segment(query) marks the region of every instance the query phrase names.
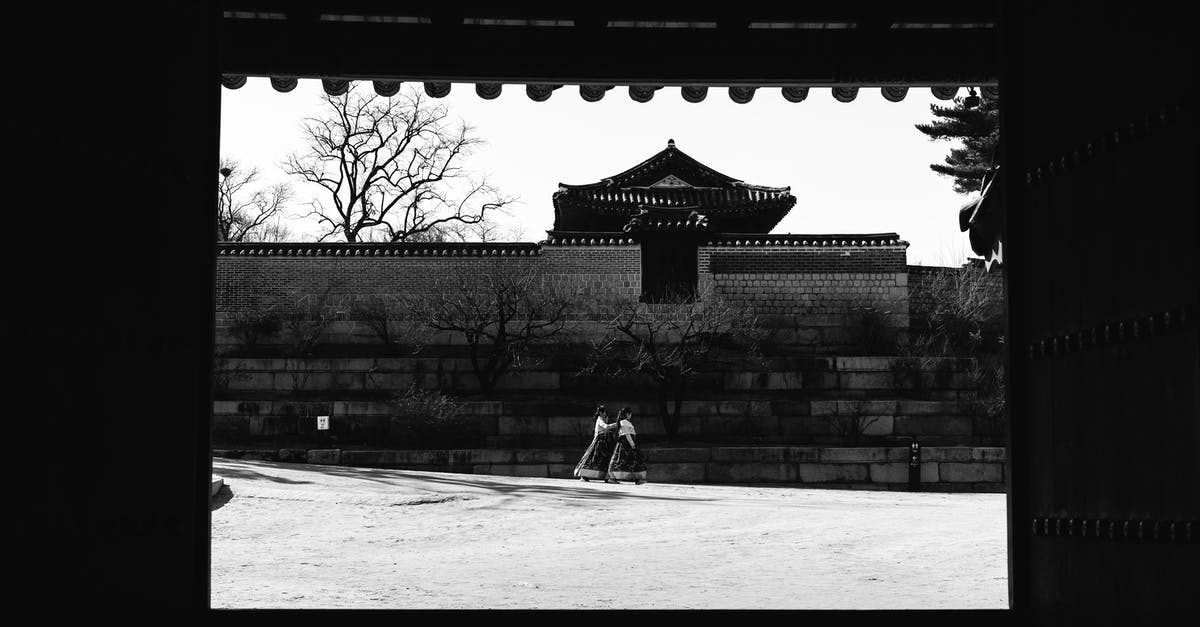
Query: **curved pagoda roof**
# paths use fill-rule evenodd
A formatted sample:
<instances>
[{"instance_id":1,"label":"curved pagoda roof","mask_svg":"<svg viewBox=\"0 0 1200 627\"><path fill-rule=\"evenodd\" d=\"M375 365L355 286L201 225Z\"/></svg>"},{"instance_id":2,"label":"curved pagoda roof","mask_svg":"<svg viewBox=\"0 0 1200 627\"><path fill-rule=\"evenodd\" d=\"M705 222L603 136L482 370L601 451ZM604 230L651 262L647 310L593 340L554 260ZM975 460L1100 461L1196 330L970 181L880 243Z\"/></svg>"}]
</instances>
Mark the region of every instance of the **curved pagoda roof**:
<instances>
[{"instance_id":1,"label":"curved pagoda roof","mask_svg":"<svg viewBox=\"0 0 1200 627\"><path fill-rule=\"evenodd\" d=\"M606 232L623 231L635 215L649 213L667 220L675 213L681 222L696 212L706 220L706 230L714 232L769 233L797 202L789 187L769 187L749 184L716 171L679 150L670 139L666 148L638 165L595 183L583 185L559 184L559 189L553 196L555 215L554 231L575 232Z\"/></svg>"}]
</instances>

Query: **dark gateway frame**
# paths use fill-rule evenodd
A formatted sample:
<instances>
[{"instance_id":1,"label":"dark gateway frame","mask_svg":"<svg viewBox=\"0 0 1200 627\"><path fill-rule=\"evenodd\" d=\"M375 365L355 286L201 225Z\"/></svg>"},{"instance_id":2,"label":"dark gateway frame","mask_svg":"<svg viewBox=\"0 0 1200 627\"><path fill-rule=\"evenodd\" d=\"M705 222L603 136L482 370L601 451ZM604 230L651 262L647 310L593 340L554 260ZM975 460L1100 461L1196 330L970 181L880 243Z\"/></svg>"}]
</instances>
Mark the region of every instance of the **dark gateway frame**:
<instances>
[{"instance_id":1,"label":"dark gateway frame","mask_svg":"<svg viewBox=\"0 0 1200 627\"><path fill-rule=\"evenodd\" d=\"M36 383L56 403L51 422L71 432L59 454L69 463L44 466L43 518L29 526L53 539L36 562L40 593L58 606L66 599L125 612L208 607L210 415L214 266L211 176L218 158L221 76L232 75L554 85L707 85L715 98L723 87L803 86L842 87L998 85L1004 95L1002 164L1008 215L1004 236L1010 349L1009 559L1011 611L970 613L971 618L1005 623L1082 614L1105 616L1185 606L1194 574L1200 479L1196 313L1194 47L1183 15L1148 2L1080 9L1032 2L928 2L883 10L857 1L755 7L741 3L710 12L607 5L556 11L463 2L410 11L385 2L278 4L248 0L171 5L99 7L38 18L54 27L53 52L31 54L41 76L57 76L68 91L108 96L83 108L71 97L44 104L53 129L24 129L49 158L78 153L82 131L90 129L97 160L76 175L79 186L109 192L91 206L66 209L74 223L53 252L32 248L26 256L55 254L72 268L69 293L51 274L22 277L21 288L45 308L38 327L61 332L28 366L46 374ZM428 18L416 23L322 19L322 15L395 17L400 12ZM34 175L42 190L61 190L61 172L51 166ZM114 225L111 218L119 209L150 218ZM143 372L136 397L128 392L133 369ZM572 21L570 26L539 26L527 20ZM700 22L692 28L663 27L662 22ZM121 493L116 484L136 481L136 491ZM751 28L754 23L794 24L786 28ZM92 304L81 329L79 304ZM28 436L47 435L39 424Z\"/></svg>"}]
</instances>

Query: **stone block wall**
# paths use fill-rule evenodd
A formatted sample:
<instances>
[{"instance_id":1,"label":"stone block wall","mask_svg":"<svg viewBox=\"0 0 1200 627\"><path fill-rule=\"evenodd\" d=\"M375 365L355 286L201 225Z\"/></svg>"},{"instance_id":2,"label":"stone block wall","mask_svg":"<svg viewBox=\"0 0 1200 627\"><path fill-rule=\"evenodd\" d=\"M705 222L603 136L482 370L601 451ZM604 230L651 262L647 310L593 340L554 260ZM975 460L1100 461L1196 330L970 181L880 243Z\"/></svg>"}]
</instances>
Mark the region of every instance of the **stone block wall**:
<instances>
[{"instance_id":1,"label":"stone block wall","mask_svg":"<svg viewBox=\"0 0 1200 627\"><path fill-rule=\"evenodd\" d=\"M637 300L641 291L641 257L640 246L627 244L623 245L569 246L544 246L537 260L542 267L546 281L563 293L574 293L585 299L602 299Z\"/></svg>"},{"instance_id":2,"label":"stone block wall","mask_svg":"<svg viewBox=\"0 0 1200 627\"><path fill-rule=\"evenodd\" d=\"M392 412L388 399L412 386L453 395L465 401L463 411L475 428L480 446L535 447L584 444L590 439L595 404L632 407L639 433L654 440L665 436L652 385L637 378L605 383L575 377L573 371L548 369L510 373L498 391L486 397L478 395L478 385L467 360L448 358L340 358L336 359L221 359L220 366L229 375L223 388L216 391L213 412L213 439L218 444L316 445L334 443L369 445L387 436ZM994 445L1003 442L1002 430L978 414L970 372L972 359L948 359L916 378L897 371L898 358L873 357L777 358L768 370L700 372L681 409L679 438L692 441L791 444L832 444L856 441L907 441L914 437L929 445ZM316 416L331 415L331 430L317 432Z\"/></svg>"},{"instance_id":3,"label":"stone block wall","mask_svg":"<svg viewBox=\"0 0 1200 627\"><path fill-rule=\"evenodd\" d=\"M699 249L700 287L712 286L717 292L735 301L749 304L766 327L772 329L772 344L800 352L833 353L853 348L860 339L860 327L871 322L870 316L878 316L894 341L903 342L908 324L908 279L905 263L905 243L892 245L858 246L706 246Z\"/></svg>"},{"instance_id":4,"label":"stone block wall","mask_svg":"<svg viewBox=\"0 0 1200 627\"><path fill-rule=\"evenodd\" d=\"M646 455L648 481L659 483L761 483L794 484L812 488L910 490L908 447L702 447L676 448L642 447ZM298 462L302 463L509 476L571 479L582 448L562 449L461 449L439 450L304 449L218 449L213 452L218 457ZM1004 492L1006 450L994 447L922 447L918 490L945 492Z\"/></svg>"},{"instance_id":5,"label":"stone block wall","mask_svg":"<svg viewBox=\"0 0 1200 627\"><path fill-rule=\"evenodd\" d=\"M733 246L709 246L699 248L698 259L702 288L710 284L718 291L737 300L751 303L759 314L793 316L802 320L810 318L818 324L845 313L849 308L859 304L894 304L898 308L905 309L908 290L904 245L869 247L820 247L764 246L749 248ZM893 324L906 327L906 310L902 316L898 310Z\"/></svg>"}]
</instances>

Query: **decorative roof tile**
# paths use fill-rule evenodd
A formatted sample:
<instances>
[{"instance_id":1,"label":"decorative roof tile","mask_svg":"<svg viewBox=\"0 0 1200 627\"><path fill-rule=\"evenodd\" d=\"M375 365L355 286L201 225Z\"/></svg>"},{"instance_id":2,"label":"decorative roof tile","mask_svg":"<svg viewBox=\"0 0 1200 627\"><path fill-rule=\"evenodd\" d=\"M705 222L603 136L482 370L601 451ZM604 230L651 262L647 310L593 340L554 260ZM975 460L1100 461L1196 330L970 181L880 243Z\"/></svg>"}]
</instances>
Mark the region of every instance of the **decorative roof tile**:
<instances>
[{"instance_id":1,"label":"decorative roof tile","mask_svg":"<svg viewBox=\"0 0 1200 627\"><path fill-rule=\"evenodd\" d=\"M907 247L908 242L901 240L896 233L858 234L770 234L764 238L762 234L750 233L723 233L705 238L703 246L760 246L845 247Z\"/></svg>"},{"instance_id":2,"label":"decorative roof tile","mask_svg":"<svg viewBox=\"0 0 1200 627\"><path fill-rule=\"evenodd\" d=\"M276 243L265 245L258 243L218 243L216 252L220 256L292 256L315 257L342 256L462 256L470 257L493 256L535 256L540 254L540 243L513 243L452 242L442 243L400 243Z\"/></svg>"},{"instance_id":3,"label":"decorative roof tile","mask_svg":"<svg viewBox=\"0 0 1200 627\"><path fill-rule=\"evenodd\" d=\"M541 244L555 246L587 245L604 246L624 246L637 244L637 242L626 233L618 231L614 232L578 232L550 230L546 232L549 237Z\"/></svg>"},{"instance_id":4,"label":"decorative roof tile","mask_svg":"<svg viewBox=\"0 0 1200 627\"><path fill-rule=\"evenodd\" d=\"M840 82L837 87L822 81L803 85L779 85L783 99L797 104L806 100L811 88L829 89L834 98L843 102L853 101L861 88L879 88L884 99L894 102L903 100L909 89L908 85L882 84L868 81L852 82ZM778 86L765 83L761 85L728 85L728 94L733 101L745 104L754 97L756 90ZM626 82L630 97L639 102L648 102L665 85ZM525 83L528 98L539 102L548 99L554 90L561 88L563 84ZM585 84L579 84L579 93L583 100L597 103L614 85ZM681 95L685 101L695 103L705 101L710 85L681 85ZM376 77L373 81L375 92L384 97L396 96L403 81ZM360 77L323 76L325 90L332 94L339 94L350 81L364 80ZM426 94L435 98L443 98L449 94L453 82L445 81L427 81L423 83ZM475 88L478 96L489 101L501 95L502 83L492 82L477 82ZM272 87L281 92L293 91L299 77L284 76L270 76ZM238 89L246 84L247 74L221 74L220 81L225 88ZM944 100L952 99L960 88L956 85L933 85L931 90L935 97ZM986 97L994 99L999 95L998 85L986 79L966 83L978 86Z\"/></svg>"}]
</instances>

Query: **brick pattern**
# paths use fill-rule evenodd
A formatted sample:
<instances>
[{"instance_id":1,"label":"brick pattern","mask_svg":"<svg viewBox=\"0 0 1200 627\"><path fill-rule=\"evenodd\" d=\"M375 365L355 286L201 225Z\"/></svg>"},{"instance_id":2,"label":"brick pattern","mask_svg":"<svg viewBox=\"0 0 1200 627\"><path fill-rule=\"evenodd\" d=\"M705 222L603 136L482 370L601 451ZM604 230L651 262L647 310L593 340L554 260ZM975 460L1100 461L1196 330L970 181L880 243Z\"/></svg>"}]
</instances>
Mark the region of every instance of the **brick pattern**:
<instances>
[{"instance_id":1,"label":"brick pattern","mask_svg":"<svg viewBox=\"0 0 1200 627\"><path fill-rule=\"evenodd\" d=\"M289 302L293 294L319 294L328 288L333 296L409 293L430 293L436 288L438 276L452 270L476 271L499 263L526 265L537 263L537 258L502 259L489 257L477 258L349 258L327 257L220 257L217 262L216 301L218 311L233 311Z\"/></svg>"},{"instance_id":2,"label":"brick pattern","mask_svg":"<svg viewBox=\"0 0 1200 627\"><path fill-rule=\"evenodd\" d=\"M216 300L218 311L225 312L258 308L266 305L288 303L293 294L321 294L327 287L334 296L363 296L377 294L411 294L434 293L439 289L439 277L453 271L479 272L496 264L536 267L543 271L545 284L566 293L573 293L583 298L621 297L636 298L640 291L640 248L636 246L595 246L591 247L546 248L540 256L524 258L485 257L467 258L375 257L295 257L269 256L219 257L217 263Z\"/></svg>"},{"instance_id":3,"label":"brick pattern","mask_svg":"<svg viewBox=\"0 0 1200 627\"><path fill-rule=\"evenodd\" d=\"M729 246L700 247L698 257L700 273L729 274L862 273L901 273L906 271L904 245L891 246L853 247L833 247L757 246L752 248Z\"/></svg>"},{"instance_id":4,"label":"brick pattern","mask_svg":"<svg viewBox=\"0 0 1200 627\"><path fill-rule=\"evenodd\" d=\"M295 294L319 294L328 288L334 297L433 293L440 288L439 278L453 271L479 272L500 263L534 267L543 272L544 286L577 298L581 304L610 299L638 299L641 291L641 249L636 245L546 246L538 256L524 257L271 256L219 256L217 262L216 297L219 327L231 312L291 302ZM702 292L711 287L730 299L751 304L757 314L786 317L802 327L836 327L849 325L851 308L866 304L882 304L893 313L894 327L907 327L908 288L904 246L741 246L713 245L698 248L699 287ZM578 315L586 318L589 314L581 310Z\"/></svg>"},{"instance_id":5,"label":"brick pattern","mask_svg":"<svg viewBox=\"0 0 1200 627\"><path fill-rule=\"evenodd\" d=\"M599 298L637 299L641 290L641 255L640 246L545 247L540 258L546 273L546 280L557 289L573 291L581 296Z\"/></svg>"},{"instance_id":6,"label":"brick pattern","mask_svg":"<svg viewBox=\"0 0 1200 627\"><path fill-rule=\"evenodd\" d=\"M757 313L771 315L789 315L814 318L809 321L816 326L839 324L838 317L847 315L853 307L868 305L882 306L893 313L893 326L906 326L907 314L907 287L904 273L867 273L761 273L712 274L707 277L717 292L734 300L751 304Z\"/></svg>"},{"instance_id":7,"label":"brick pattern","mask_svg":"<svg viewBox=\"0 0 1200 627\"><path fill-rule=\"evenodd\" d=\"M907 282L904 245L870 247L818 247L766 246L750 248L731 246L701 246L698 255L701 290L711 287L731 300L750 303L757 314L772 316L789 316L800 326L844 326L853 307L867 305L881 305L893 313L892 326L907 327Z\"/></svg>"}]
</instances>

